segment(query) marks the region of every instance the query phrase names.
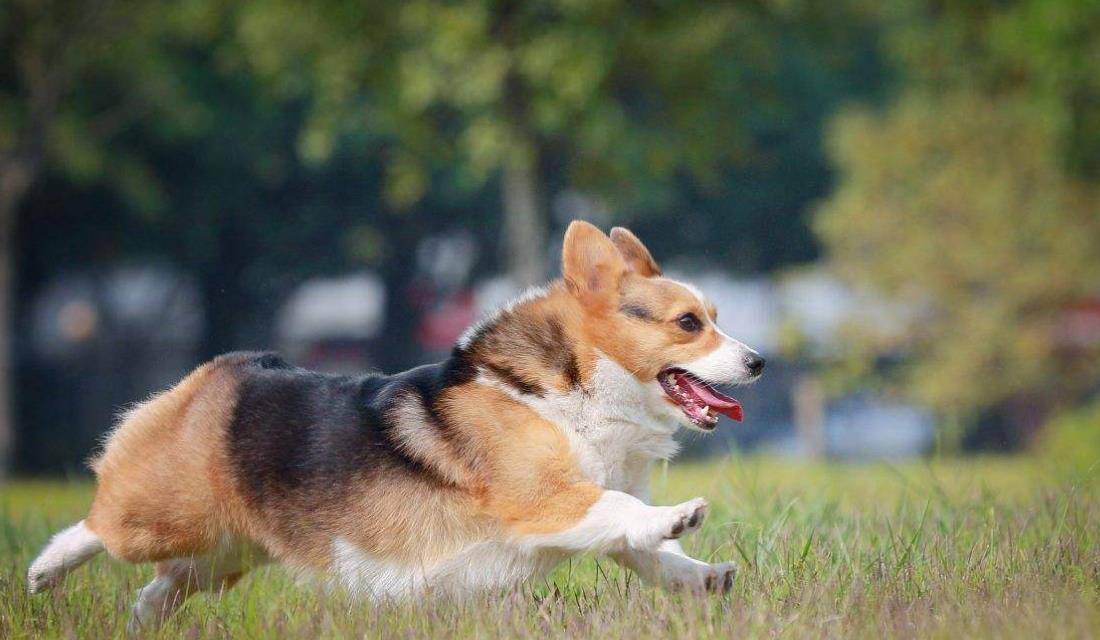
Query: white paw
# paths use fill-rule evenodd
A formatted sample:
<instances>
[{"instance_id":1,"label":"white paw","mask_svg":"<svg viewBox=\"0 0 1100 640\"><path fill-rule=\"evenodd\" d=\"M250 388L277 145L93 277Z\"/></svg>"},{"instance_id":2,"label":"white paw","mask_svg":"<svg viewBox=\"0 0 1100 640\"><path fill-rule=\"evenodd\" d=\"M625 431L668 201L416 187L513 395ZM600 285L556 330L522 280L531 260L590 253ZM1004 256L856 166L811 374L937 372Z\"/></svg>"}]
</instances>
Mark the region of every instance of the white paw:
<instances>
[{"instance_id":1,"label":"white paw","mask_svg":"<svg viewBox=\"0 0 1100 640\"><path fill-rule=\"evenodd\" d=\"M713 565L687 558L683 558L684 562L664 565L662 569L662 579L666 588L673 591L681 591L697 595L703 595L708 593L725 594L731 591L736 574L736 565L731 562L722 563Z\"/></svg>"},{"instance_id":2,"label":"white paw","mask_svg":"<svg viewBox=\"0 0 1100 640\"><path fill-rule=\"evenodd\" d=\"M638 524L630 529L627 539L628 546L635 549L653 550L665 541L679 538L698 529L702 524L706 516L707 504L701 497L674 506L648 507L637 514Z\"/></svg>"},{"instance_id":3,"label":"white paw","mask_svg":"<svg viewBox=\"0 0 1100 640\"><path fill-rule=\"evenodd\" d=\"M142 600L141 595L142 591L139 589L139 600L131 607L131 614L126 627L126 635L131 638L142 636L144 632L156 629L160 621L161 617L160 612L151 604Z\"/></svg>"},{"instance_id":4,"label":"white paw","mask_svg":"<svg viewBox=\"0 0 1100 640\"><path fill-rule=\"evenodd\" d=\"M670 519L663 539L677 539L695 531L700 527L705 519L708 506L706 500L702 498L697 498L669 508L671 509Z\"/></svg>"}]
</instances>

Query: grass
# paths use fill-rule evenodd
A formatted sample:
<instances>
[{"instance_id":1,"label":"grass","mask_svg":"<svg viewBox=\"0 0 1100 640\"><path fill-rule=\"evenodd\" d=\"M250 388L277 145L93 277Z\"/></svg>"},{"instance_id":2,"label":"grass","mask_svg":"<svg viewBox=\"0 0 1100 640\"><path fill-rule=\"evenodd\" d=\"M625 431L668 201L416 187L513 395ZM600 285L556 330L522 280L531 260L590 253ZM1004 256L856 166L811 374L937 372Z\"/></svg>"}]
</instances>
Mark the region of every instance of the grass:
<instances>
[{"instance_id":1,"label":"grass","mask_svg":"<svg viewBox=\"0 0 1100 640\"><path fill-rule=\"evenodd\" d=\"M1031 459L974 459L856 466L810 465L755 458L737 458L703 464L674 464L654 475L654 494L665 504L700 495L711 500L711 514L705 527L685 542L690 553L704 559L737 559L741 567L733 593L729 598L692 598L649 589L605 559L580 559L562 566L552 575L517 592L496 594L465 603L430 602L390 606L355 602L273 566L258 570L222 596L197 596L156 635L160 637L321 638L626 637L630 638L787 637L1094 637L1100 634L1100 487L1096 471L1076 472ZM64 585L46 596L26 596L23 579L27 564L51 532L83 516L92 487L77 483L15 482L0 489L0 638L47 637L84 638L116 637L122 633L134 592L151 577L151 569L125 566L102 556L70 576Z\"/></svg>"}]
</instances>

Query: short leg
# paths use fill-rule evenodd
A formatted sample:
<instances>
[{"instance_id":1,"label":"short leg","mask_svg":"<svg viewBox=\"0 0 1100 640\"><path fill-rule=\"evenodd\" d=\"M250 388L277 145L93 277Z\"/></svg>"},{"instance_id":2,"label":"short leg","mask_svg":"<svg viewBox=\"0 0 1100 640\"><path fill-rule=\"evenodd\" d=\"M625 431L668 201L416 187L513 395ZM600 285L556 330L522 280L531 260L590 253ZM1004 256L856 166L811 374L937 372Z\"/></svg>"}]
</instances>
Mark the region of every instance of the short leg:
<instances>
[{"instance_id":1,"label":"short leg","mask_svg":"<svg viewBox=\"0 0 1100 640\"><path fill-rule=\"evenodd\" d=\"M137 600L133 606L127 630L133 636L143 629L155 628L179 608L192 591L190 574L195 570L192 561L180 559L161 562L156 564L156 577L149 583L138 591Z\"/></svg>"},{"instance_id":2,"label":"short leg","mask_svg":"<svg viewBox=\"0 0 1100 640\"><path fill-rule=\"evenodd\" d=\"M736 567L734 563L729 562L712 565L689 557L683 551L678 541L670 540L663 543L655 550L631 549L611 554L619 564L631 569L647 582L672 590L684 590L695 594L712 593L724 594L731 590L736 572Z\"/></svg>"},{"instance_id":3,"label":"short leg","mask_svg":"<svg viewBox=\"0 0 1100 640\"><path fill-rule=\"evenodd\" d=\"M236 546L230 546L205 555L192 558L181 558L156 563L156 578L138 591L138 598L132 609L132 615L127 629L132 635L143 629L156 627L174 613L188 597L200 591L219 592L232 587L247 570L256 564L247 562L247 552Z\"/></svg>"},{"instance_id":4,"label":"short leg","mask_svg":"<svg viewBox=\"0 0 1100 640\"><path fill-rule=\"evenodd\" d=\"M664 541L678 538L699 528L706 516L707 504L701 497L673 506L650 506L633 496L617 491L603 491L581 519L572 526L559 532L523 536L521 543L535 547L556 548L568 551L610 552L631 549L654 549Z\"/></svg>"}]
</instances>

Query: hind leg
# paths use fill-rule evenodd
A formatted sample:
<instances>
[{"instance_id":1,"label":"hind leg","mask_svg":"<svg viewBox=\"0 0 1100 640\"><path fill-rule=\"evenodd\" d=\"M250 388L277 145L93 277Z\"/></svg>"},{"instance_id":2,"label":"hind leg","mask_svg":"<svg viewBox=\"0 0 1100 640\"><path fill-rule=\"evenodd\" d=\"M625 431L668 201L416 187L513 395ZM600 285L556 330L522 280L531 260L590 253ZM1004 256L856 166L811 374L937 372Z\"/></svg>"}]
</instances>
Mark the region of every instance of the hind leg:
<instances>
[{"instance_id":1,"label":"hind leg","mask_svg":"<svg viewBox=\"0 0 1100 640\"><path fill-rule=\"evenodd\" d=\"M156 563L156 577L138 592L138 597L133 607L127 631L133 634L145 628L156 627L175 612L189 596L202 591L218 593L232 587L247 570L266 561L265 557L249 548L238 545L228 545L208 554L191 558L179 558Z\"/></svg>"}]
</instances>

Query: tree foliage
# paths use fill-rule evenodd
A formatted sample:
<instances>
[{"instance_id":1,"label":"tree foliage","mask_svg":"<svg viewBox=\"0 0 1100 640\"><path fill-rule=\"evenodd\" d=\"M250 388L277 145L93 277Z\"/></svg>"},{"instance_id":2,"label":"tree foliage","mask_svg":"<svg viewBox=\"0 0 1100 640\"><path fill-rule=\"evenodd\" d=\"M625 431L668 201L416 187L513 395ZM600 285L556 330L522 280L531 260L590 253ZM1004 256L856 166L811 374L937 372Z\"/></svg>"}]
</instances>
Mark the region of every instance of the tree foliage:
<instances>
[{"instance_id":1,"label":"tree foliage","mask_svg":"<svg viewBox=\"0 0 1100 640\"><path fill-rule=\"evenodd\" d=\"M190 126L199 115L183 97L182 77L176 73L174 51L186 42L186 19L169 3L134 0L104 0L93 2L72 2L64 0L13 0L0 6L0 31L4 63L0 67L5 82L0 83L0 160L6 172L17 171L28 173L28 187L45 169L63 174L77 183L110 182L143 209L157 208L159 195L147 163L123 143L124 134L139 120L158 118L167 126Z\"/></svg>"},{"instance_id":2,"label":"tree foliage","mask_svg":"<svg viewBox=\"0 0 1100 640\"><path fill-rule=\"evenodd\" d=\"M331 153L343 132L358 131L385 151L388 201L395 207L407 207L421 200L437 177L468 191L494 184L501 194L506 245L519 255L539 255L547 243L548 177L603 198L614 210L628 208L666 196L686 174L702 184L718 184L722 166L744 155L749 146L745 124L758 88L752 86L753 70L769 67L778 54L774 18L759 4L687 2L637 4L619 1L540 0L532 2L414 0L410 2L373 4L368 11L337 2L305 5L277 0L264 0L239 11L240 30L256 69L287 91L308 93L313 106L310 125L302 134L300 147L304 155L320 163ZM546 266L536 264L538 278Z\"/></svg>"},{"instance_id":3,"label":"tree foliage","mask_svg":"<svg viewBox=\"0 0 1100 640\"><path fill-rule=\"evenodd\" d=\"M275 79L286 91L312 91L313 119L302 139L302 152L318 160L330 153L341 126L356 127L396 143L391 149L391 196L396 204L411 203L423 195L430 168L448 163L461 183L480 184L494 177L520 146L531 143L567 149L571 182L584 186L632 186L641 175L667 176L682 168L702 175L715 169L715 159L728 158L744 147L739 118L748 100L747 91L737 98L746 70L774 53L758 11L748 4L664 3L636 6L617 1L581 2L561 0L522 2L416 0L355 10L341 3L305 6L280 0L252 3L240 13L241 31L257 69Z\"/></svg>"},{"instance_id":4,"label":"tree foliage","mask_svg":"<svg viewBox=\"0 0 1100 640\"><path fill-rule=\"evenodd\" d=\"M1100 66L1088 63L1099 55L1100 7L1088 2L912 3L908 20L887 40L906 79L906 90L883 112L852 109L835 119L830 148L840 174L837 189L819 211L816 226L834 264L850 278L907 304L916 314L900 342L871 335L870 358L900 352L908 355L900 380L909 394L957 415L968 415L1022 394L1054 403L1074 397L1098 379L1097 348L1066 345L1061 326L1071 306L1100 293L1100 193L1095 164L1100 154Z\"/></svg>"}]
</instances>

